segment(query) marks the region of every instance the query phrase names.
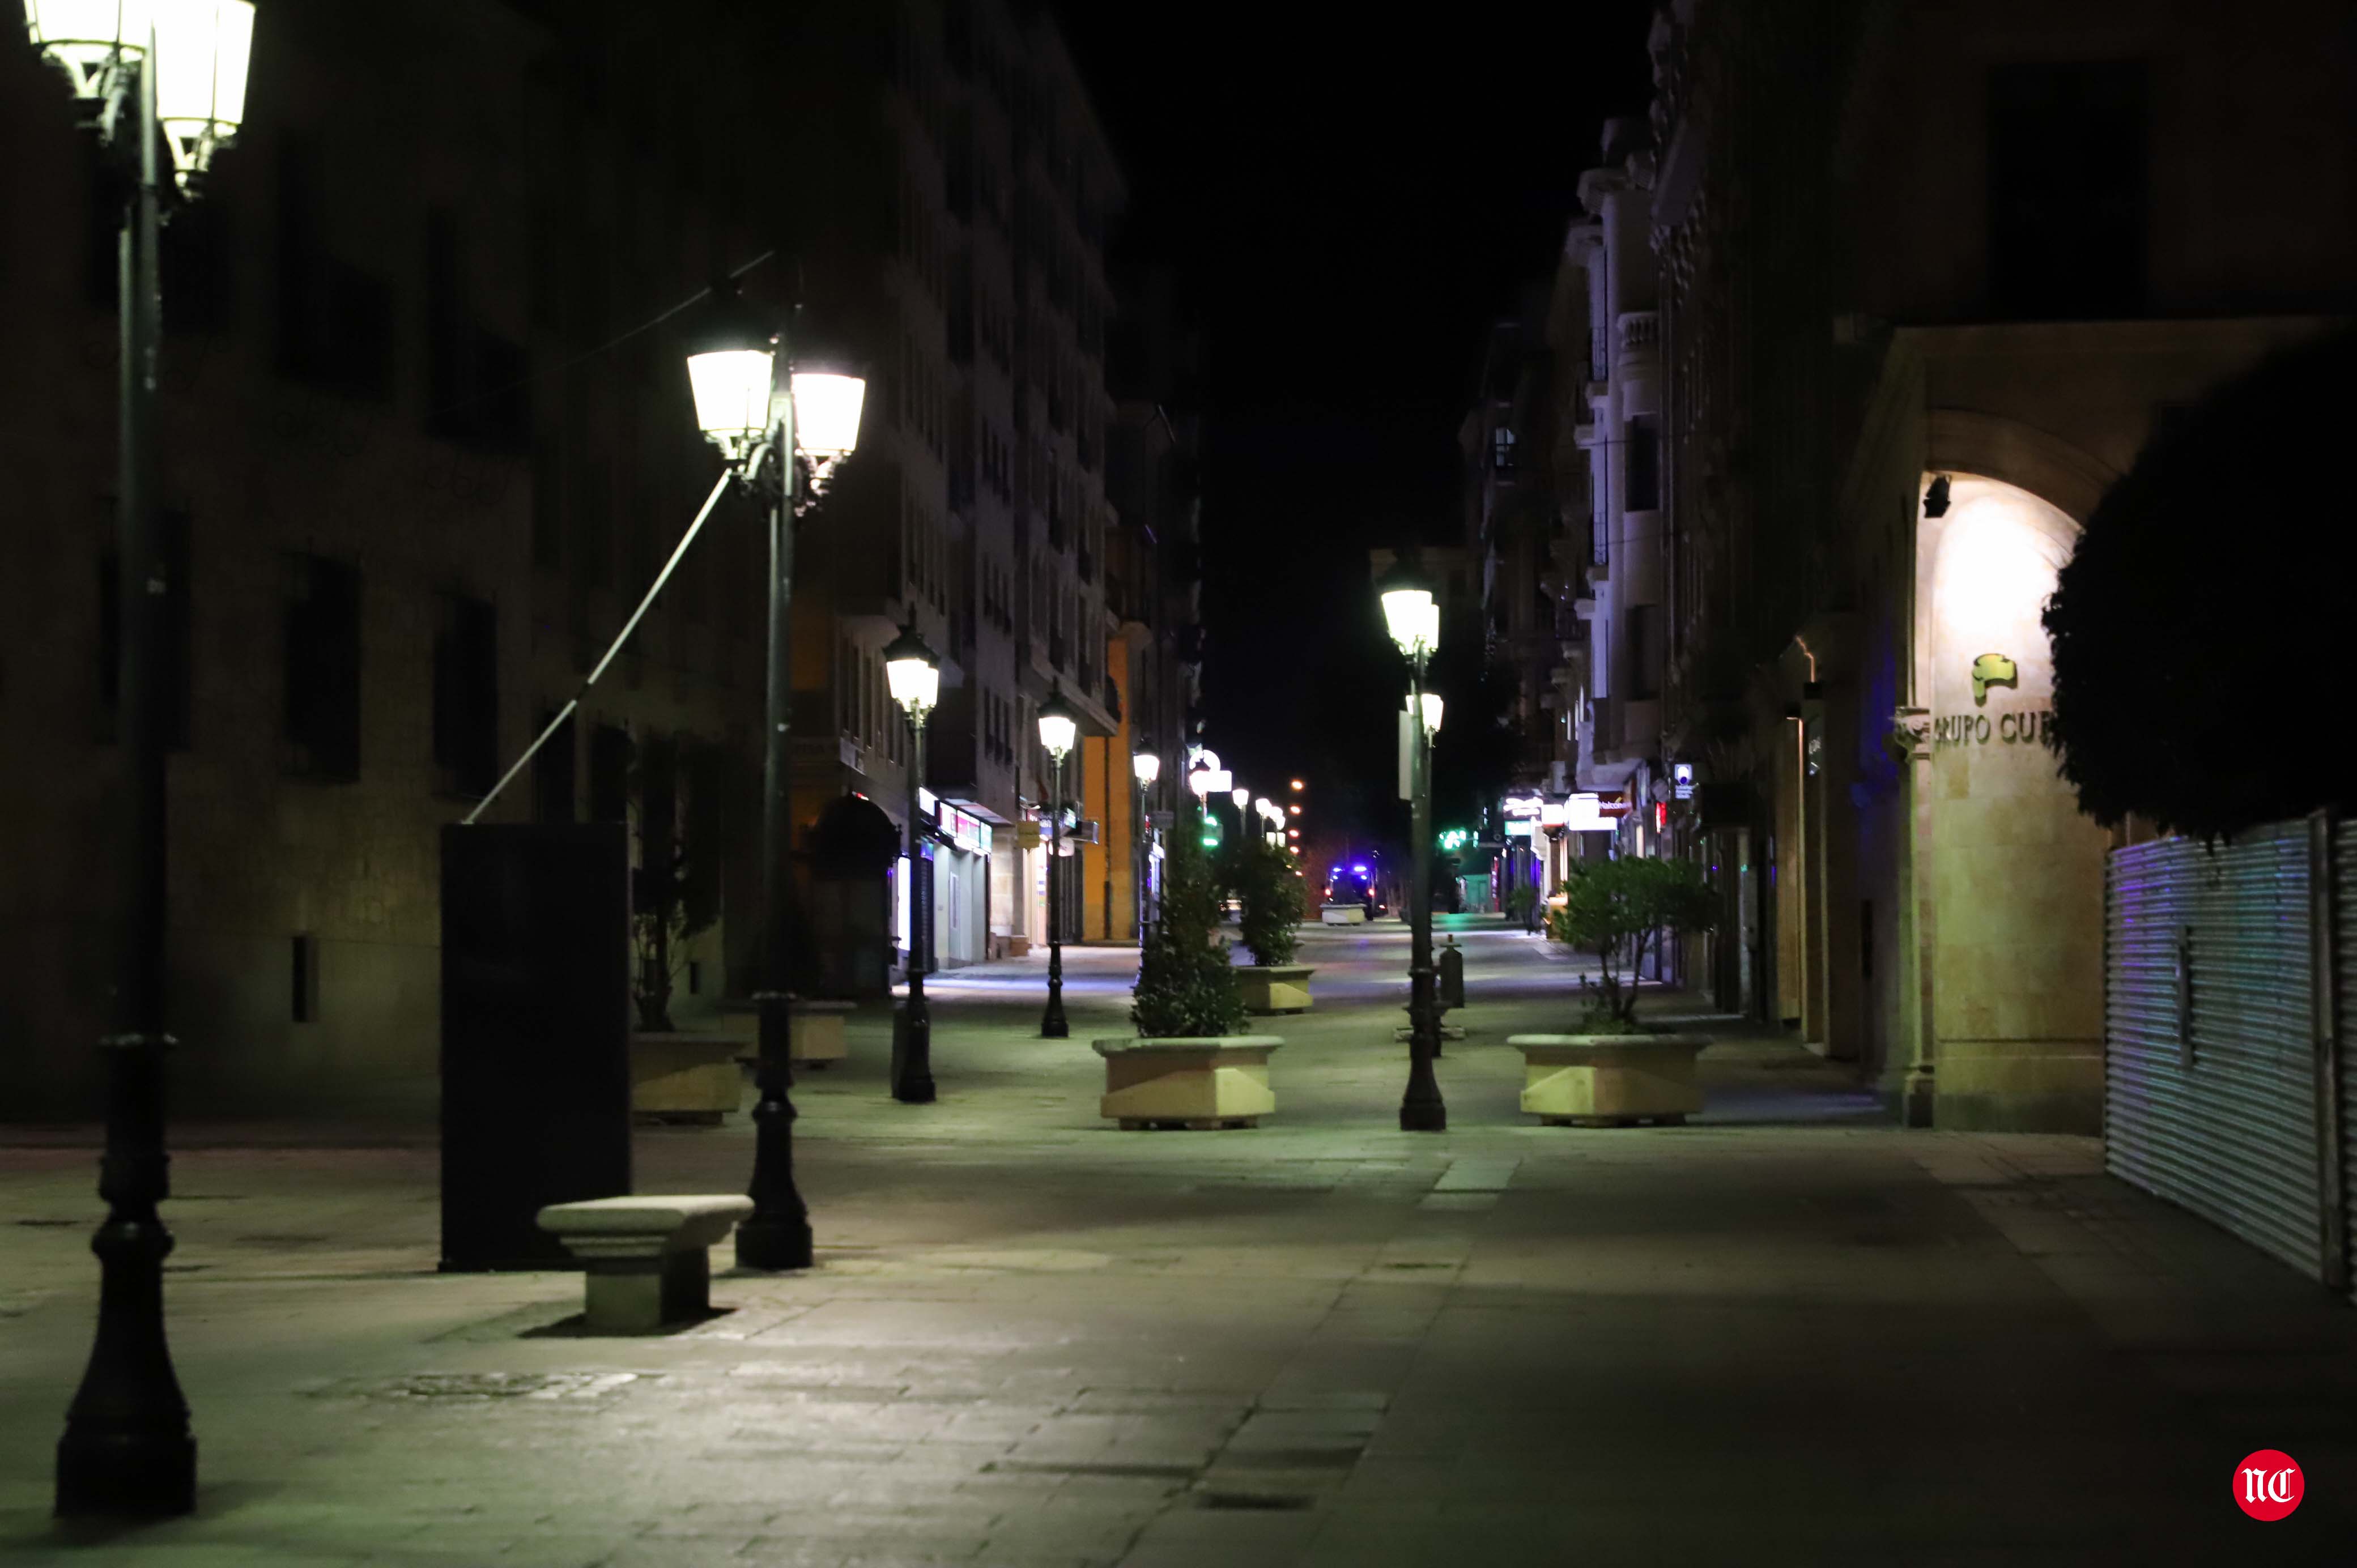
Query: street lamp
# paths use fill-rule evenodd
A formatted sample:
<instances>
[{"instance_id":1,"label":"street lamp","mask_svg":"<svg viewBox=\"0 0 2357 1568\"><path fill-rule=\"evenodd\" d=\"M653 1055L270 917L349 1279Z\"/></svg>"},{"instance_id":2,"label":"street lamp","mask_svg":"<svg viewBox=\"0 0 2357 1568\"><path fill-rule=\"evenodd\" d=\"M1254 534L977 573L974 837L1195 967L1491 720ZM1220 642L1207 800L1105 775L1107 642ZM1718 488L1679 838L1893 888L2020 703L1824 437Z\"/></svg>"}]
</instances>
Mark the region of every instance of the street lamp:
<instances>
[{"instance_id":1,"label":"street lamp","mask_svg":"<svg viewBox=\"0 0 2357 1568\"><path fill-rule=\"evenodd\" d=\"M1134 882L1138 941L1142 951L1145 946L1150 901L1148 892L1151 862L1146 844L1148 816L1146 798L1159 776L1161 761L1159 754L1149 749L1133 755L1133 773L1137 785L1133 836Z\"/></svg>"},{"instance_id":2,"label":"street lamp","mask_svg":"<svg viewBox=\"0 0 2357 1568\"><path fill-rule=\"evenodd\" d=\"M1041 1037L1064 1038L1070 1035L1062 1003L1060 886L1063 875L1060 861L1064 763L1077 738L1077 717L1062 698L1059 687L1037 714L1039 741L1051 758L1053 774L1050 807L1050 847L1049 865L1049 929L1050 950L1048 996L1040 1028Z\"/></svg>"},{"instance_id":3,"label":"street lamp","mask_svg":"<svg viewBox=\"0 0 2357 1568\"><path fill-rule=\"evenodd\" d=\"M907 1103L931 1103L936 1097L930 1064L930 1019L922 984L929 964L931 930L930 864L922 853L919 797L925 775L926 723L938 700L940 663L910 623L883 652L890 697L905 710L912 742L911 764L908 773L908 897L910 917L907 997L895 1021L890 1091L895 1099Z\"/></svg>"},{"instance_id":4,"label":"street lamp","mask_svg":"<svg viewBox=\"0 0 2357 1568\"><path fill-rule=\"evenodd\" d=\"M168 1194L162 1058L174 1042L166 1019L167 833L165 770L168 644L163 634L167 579L155 510L155 450L162 309L158 242L165 199L157 143L169 145L178 199L192 201L214 152L233 138L242 122L254 8L244 0L27 0L27 39L71 84L79 114L129 177L118 240L121 352L117 596L121 626L118 684L127 803L121 832L126 873L110 1030L100 1041L107 1058L106 1148L98 1188L109 1209L91 1243L102 1267L98 1318L90 1361L67 1414L55 1467L55 1511L61 1516L162 1517L194 1509L196 1447L165 1334L161 1273L174 1243L157 1211Z\"/></svg>"},{"instance_id":5,"label":"street lamp","mask_svg":"<svg viewBox=\"0 0 2357 1568\"><path fill-rule=\"evenodd\" d=\"M762 803L760 816L763 946L753 999L759 1009L755 1160L748 1190L756 1209L736 1230L737 1265L765 1271L806 1268L813 1262L807 1210L793 1180L791 1047L788 740L791 694L789 609L795 519L819 498L837 464L857 445L859 398L840 383L859 381L810 358L795 363L780 334L750 312L730 282L721 281L689 338L686 360L698 425L732 468L739 489L766 511L769 549ZM778 395L777 373L780 360L789 367L785 395Z\"/></svg>"},{"instance_id":6,"label":"street lamp","mask_svg":"<svg viewBox=\"0 0 2357 1568\"><path fill-rule=\"evenodd\" d=\"M1378 590L1389 633L1411 667L1408 709L1419 721L1410 725L1413 867L1409 897L1411 930L1410 1072L1400 1112L1400 1126L1408 1132L1446 1130L1446 1110L1432 1063L1440 1047L1439 1015L1430 943L1430 745L1440 717L1438 697L1423 691L1427 664L1438 643L1439 609L1430 586L1405 559L1384 577Z\"/></svg>"}]
</instances>

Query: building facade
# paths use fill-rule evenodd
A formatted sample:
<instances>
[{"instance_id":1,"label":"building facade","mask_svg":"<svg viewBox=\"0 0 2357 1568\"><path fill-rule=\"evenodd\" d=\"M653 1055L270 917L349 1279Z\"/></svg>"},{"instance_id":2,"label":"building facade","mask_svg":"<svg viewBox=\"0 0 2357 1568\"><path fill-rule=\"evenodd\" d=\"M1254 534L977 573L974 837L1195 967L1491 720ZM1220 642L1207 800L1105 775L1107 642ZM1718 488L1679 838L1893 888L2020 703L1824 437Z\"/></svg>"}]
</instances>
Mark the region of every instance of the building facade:
<instances>
[{"instance_id":1,"label":"building facade","mask_svg":"<svg viewBox=\"0 0 2357 1568\"><path fill-rule=\"evenodd\" d=\"M2357 148L2343 106L2357 85L2357 39L2339 8L2293 1L2234 14L2102 3L1921 7L1678 0L1656 16L1650 134L1616 166L1646 222L1658 290L1663 657L1655 765L1693 767L1702 787L1668 808L1668 852L1750 869L1738 894L1756 987L1736 983L1724 950L1688 975L1855 1064L1918 1124L2094 1131L2102 1121L2102 867L2109 839L2081 816L2046 747L2050 669L2039 613L2086 516L2174 404L2347 313L2357 297L2357 214L2344 194Z\"/></svg>"},{"instance_id":2,"label":"building facade","mask_svg":"<svg viewBox=\"0 0 2357 1568\"><path fill-rule=\"evenodd\" d=\"M207 1110L430 1110L438 1047L438 831L470 811L607 650L721 472L695 428L676 309L726 274L801 346L848 351L871 381L860 450L799 526L792 618L791 799L798 987L824 994L879 994L897 959L892 904L909 791L909 737L882 679L881 647L911 623L945 659L923 823L939 963L1017 950L1043 932L1036 818L1050 792L1033 716L1058 686L1096 737L1118 733L1125 607L1107 602L1116 523L1104 482L1114 410L1103 367L1113 299L1101 258L1122 184L1068 55L1043 9L988 4L814 5L729 30L742 46L714 55L695 20L613 6L432 0L389 21L314 5L264 9L243 133L167 239L161 473L180 687L169 775L175 1080L182 1103ZM113 947L117 753L112 744L115 218L62 86L22 48L0 52L0 224L6 231L0 432L19 548L0 577L0 708L31 766L5 770L0 903L0 1117L83 1116L91 1110ZM758 813L765 542L756 510L729 494L613 666L485 821L610 821L686 845L712 918L674 955L673 1020L689 1027L748 991L759 943Z\"/></svg>"}]
</instances>

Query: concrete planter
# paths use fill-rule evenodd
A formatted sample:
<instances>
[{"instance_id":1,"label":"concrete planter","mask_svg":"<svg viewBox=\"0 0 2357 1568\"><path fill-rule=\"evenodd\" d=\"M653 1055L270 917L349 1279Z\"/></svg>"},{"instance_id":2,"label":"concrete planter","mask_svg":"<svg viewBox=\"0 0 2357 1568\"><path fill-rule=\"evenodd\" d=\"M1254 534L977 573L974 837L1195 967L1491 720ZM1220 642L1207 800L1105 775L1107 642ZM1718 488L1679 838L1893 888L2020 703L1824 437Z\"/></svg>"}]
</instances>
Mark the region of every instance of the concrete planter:
<instances>
[{"instance_id":1,"label":"concrete planter","mask_svg":"<svg viewBox=\"0 0 2357 1568\"><path fill-rule=\"evenodd\" d=\"M798 1067L823 1068L848 1057L845 1021L856 1004L838 1001L798 1001L791 1004L790 1062Z\"/></svg>"},{"instance_id":2,"label":"concrete planter","mask_svg":"<svg viewBox=\"0 0 2357 1568\"><path fill-rule=\"evenodd\" d=\"M1106 1062L1106 1091L1101 1101L1101 1113L1128 1131L1157 1126L1203 1129L1249 1127L1275 1108L1269 1080L1269 1057L1284 1041L1274 1036L1226 1036L1098 1039L1092 1047Z\"/></svg>"},{"instance_id":3,"label":"concrete planter","mask_svg":"<svg viewBox=\"0 0 2357 1568\"><path fill-rule=\"evenodd\" d=\"M725 1115L740 1108L743 1085L736 1059L744 1047L741 1040L730 1036L673 1033L634 1033L630 1043L631 1109L634 1115L650 1120L717 1125Z\"/></svg>"},{"instance_id":4,"label":"concrete planter","mask_svg":"<svg viewBox=\"0 0 2357 1568\"><path fill-rule=\"evenodd\" d=\"M1309 1010L1312 1004L1308 982L1315 968L1309 966L1296 965L1241 966L1236 972L1246 1011L1255 1015L1300 1013Z\"/></svg>"},{"instance_id":5,"label":"concrete planter","mask_svg":"<svg viewBox=\"0 0 2357 1568\"><path fill-rule=\"evenodd\" d=\"M1510 1036L1507 1044L1523 1052L1526 1081L1521 1095L1521 1109L1553 1125L1632 1125L1642 1121L1674 1126L1702 1109L1703 1100L1695 1071L1695 1056L1711 1042L1705 1035L1672 1034L1646 1036L1524 1035Z\"/></svg>"}]
</instances>

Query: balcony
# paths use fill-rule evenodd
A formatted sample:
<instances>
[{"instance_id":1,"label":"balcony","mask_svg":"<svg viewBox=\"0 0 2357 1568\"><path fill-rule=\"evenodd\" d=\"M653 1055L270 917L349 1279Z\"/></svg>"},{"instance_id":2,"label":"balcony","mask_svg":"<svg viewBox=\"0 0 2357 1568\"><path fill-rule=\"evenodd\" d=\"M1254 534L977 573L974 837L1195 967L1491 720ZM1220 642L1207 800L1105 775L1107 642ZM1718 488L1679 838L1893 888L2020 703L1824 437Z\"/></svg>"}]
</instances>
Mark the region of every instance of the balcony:
<instances>
[{"instance_id":1,"label":"balcony","mask_svg":"<svg viewBox=\"0 0 2357 1568\"><path fill-rule=\"evenodd\" d=\"M1623 313L1618 317L1615 329L1616 363L1625 365L1657 357L1659 346L1659 317L1654 311Z\"/></svg>"}]
</instances>

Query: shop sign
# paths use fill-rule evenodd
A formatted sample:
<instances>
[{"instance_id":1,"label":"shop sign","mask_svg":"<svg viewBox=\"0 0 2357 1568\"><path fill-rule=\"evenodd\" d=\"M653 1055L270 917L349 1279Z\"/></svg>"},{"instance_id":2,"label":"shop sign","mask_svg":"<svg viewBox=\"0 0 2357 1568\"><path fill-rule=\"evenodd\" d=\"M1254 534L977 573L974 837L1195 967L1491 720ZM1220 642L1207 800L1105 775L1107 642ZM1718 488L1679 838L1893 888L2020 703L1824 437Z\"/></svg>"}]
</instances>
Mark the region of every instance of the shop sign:
<instances>
[{"instance_id":1,"label":"shop sign","mask_svg":"<svg viewBox=\"0 0 2357 1568\"><path fill-rule=\"evenodd\" d=\"M989 824L954 806L944 804L940 807L939 823L942 834L957 848L966 853L985 856L992 853L991 829Z\"/></svg>"},{"instance_id":2,"label":"shop sign","mask_svg":"<svg viewBox=\"0 0 2357 1568\"><path fill-rule=\"evenodd\" d=\"M1996 714L1965 714L1934 716L1932 725L1932 742L1935 750L1995 744L2048 746L2052 731L2052 711L2040 710L2006 711Z\"/></svg>"},{"instance_id":3,"label":"shop sign","mask_svg":"<svg viewBox=\"0 0 2357 1568\"><path fill-rule=\"evenodd\" d=\"M1539 819L1546 809L1546 804L1539 795L1508 796L1502 800L1501 808L1501 815L1508 820Z\"/></svg>"},{"instance_id":4,"label":"shop sign","mask_svg":"<svg viewBox=\"0 0 2357 1568\"><path fill-rule=\"evenodd\" d=\"M1674 763L1672 769L1673 784L1673 799L1679 800L1688 800L1694 798L1695 784L1694 765L1690 763Z\"/></svg>"}]
</instances>

